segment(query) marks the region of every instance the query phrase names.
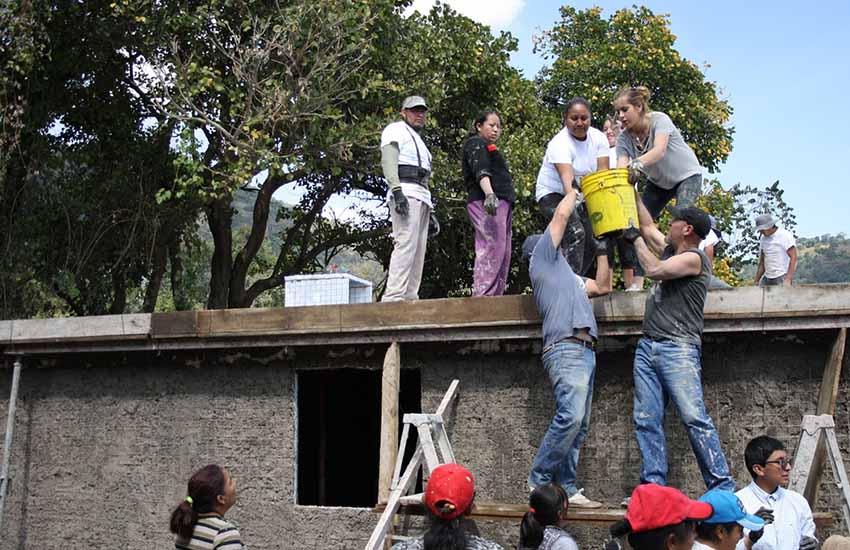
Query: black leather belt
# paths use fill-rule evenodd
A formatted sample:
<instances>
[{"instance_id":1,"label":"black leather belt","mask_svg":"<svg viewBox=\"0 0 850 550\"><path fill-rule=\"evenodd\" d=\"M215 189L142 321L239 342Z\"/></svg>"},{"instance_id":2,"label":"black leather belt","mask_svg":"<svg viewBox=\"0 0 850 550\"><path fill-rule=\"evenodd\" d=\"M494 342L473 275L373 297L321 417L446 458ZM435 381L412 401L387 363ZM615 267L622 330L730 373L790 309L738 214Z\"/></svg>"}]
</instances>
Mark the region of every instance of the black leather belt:
<instances>
[{"instance_id":1,"label":"black leather belt","mask_svg":"<svg viewBox=\"0 0 850 550\"><path fill-rule=\"evenodd\" d=\"M560 340L548 346L542 350L542 354L546 353L552 349L558 344L568 342L577 343L590 350L595 351L596 346L595 342L591 340L587 340L575 337L568 337Z\"/></svg>"}]
</instances>

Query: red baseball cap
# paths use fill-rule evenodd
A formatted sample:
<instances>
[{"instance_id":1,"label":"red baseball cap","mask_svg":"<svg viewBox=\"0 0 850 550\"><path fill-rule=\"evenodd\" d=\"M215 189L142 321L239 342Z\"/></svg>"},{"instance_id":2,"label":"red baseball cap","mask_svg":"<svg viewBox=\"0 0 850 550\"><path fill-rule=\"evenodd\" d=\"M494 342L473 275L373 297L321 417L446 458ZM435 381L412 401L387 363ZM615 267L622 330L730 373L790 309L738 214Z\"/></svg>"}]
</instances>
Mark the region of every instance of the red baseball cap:
<instances>
[{"instance_id":1,"label":"red baseball cap","mask_svg":"<svg viewBox=\"0 0 850 550\"><path fill-rule=\"evenodd\" d=\"M457 464L444 464L434 469L427 483L424 498L425 505L438 517L445 519L453 519L464 513L472 503L475 492L474 487L474 477L467 469ZM437 506L438 503L447 503L451 505L448 511L445 506Z\"/></svg>"},{"instance_id":2,"label":"red baseball cap","mask_svg":"<svg viewBox=\"0 0 850 550\"><path fill-rule=\"evenodd\" d=\"M625 516L631 527L631 532L642 532L680 523L685 520L703 520L709 518L714 511L709 503L692 500L677 489L650 483L638 485L633 492Z\"/></svg>"}]
</instances>

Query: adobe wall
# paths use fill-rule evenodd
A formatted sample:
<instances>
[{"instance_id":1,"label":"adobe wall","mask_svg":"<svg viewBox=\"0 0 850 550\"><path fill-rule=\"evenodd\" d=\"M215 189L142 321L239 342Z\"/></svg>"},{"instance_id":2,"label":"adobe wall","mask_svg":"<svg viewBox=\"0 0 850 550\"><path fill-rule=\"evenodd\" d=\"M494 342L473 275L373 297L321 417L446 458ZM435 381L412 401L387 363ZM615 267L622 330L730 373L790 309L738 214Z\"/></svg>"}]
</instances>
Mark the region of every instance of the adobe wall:
<instances>
[{"instance_id":1,"label":"adobe wall","mask_svg":"<svg viewBox=\"0 0 850 550\"><path fill-rule=\"evenodd\" d=\"M381 368L384 345L340 348L166 353L74 354L39 360L28 359L22 377L13 449L12 479L0 534L0 550L65 548L69 545L139 549L173 544L167 527L170 510L184 495L186 478L194 468L213 461L229 466L238 484L239 500L227 517L239 526L248 547L291 549L361 549L378 516L366 509L295 506L295 414L296 368ZM553 412L551 390L539 363L539 344L524 341L475 344L409 344L402 348L402 365L421 369L423 411L433 411L452 377L461 378L460 395L451 418L451 436L457 458L476 473L480 501L521 502L526 498L525 479L537 445ZM814 412L817 392L833 332L714 335L705 339L703 369L706 400L739 484L748 482L742 458L743 446L750 437L767 431L796 447L801 415ZM590 496L616 505L638 480L639 454L631 431L631 361L635 339L608 339L599 353L591 430L581 459L580 479ZM673 414L668 421L671 468L670 483L698 496L703 487L685 435ZM850 383L842 377L836 420L844 457L850 464ZM517 525L481 522L479 529L511 549L516 543ZM840 510L828 469L818 508L833 511L841 528ZM0 429L4 429L12 369L0 369ZM594 545L605 536L601 528L576 530L581 547Z\"/></svg>"}]
</instances>

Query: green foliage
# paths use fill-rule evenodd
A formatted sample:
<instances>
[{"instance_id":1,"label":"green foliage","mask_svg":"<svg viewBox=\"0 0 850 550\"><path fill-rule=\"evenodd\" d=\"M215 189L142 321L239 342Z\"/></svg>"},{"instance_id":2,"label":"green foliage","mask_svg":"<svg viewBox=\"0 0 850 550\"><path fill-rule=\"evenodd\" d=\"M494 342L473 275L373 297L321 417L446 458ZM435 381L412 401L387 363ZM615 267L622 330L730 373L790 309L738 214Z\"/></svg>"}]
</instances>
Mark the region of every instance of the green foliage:
<instances>
[{"instance_id":1,"label":"green foliage","mask_svg":"<svg viewBox=\"0 0 850 550\"><path fill-rule=\"evenodd\" d=\"M651 107L670 116L703 165L713 173L731 152L733 130L728 124L732 109L728 102L718 97L716 84L707 81L697 65L681 56L674 47L675 37L670 30L669 16L655 14L645 6L619 10L606 19L600 7L581 10L565 6L561 8L561 20L550 30L543 33L534 49L552 62L551 66L543 69L537 78L542 98L551 109L558 110L573 96L583 96L589 100L597 112L597 123L600 127L604 115L613 111L612 104L616 91L623 86L646 85L652 93Z\"/></svg>"},{"instance_id":2,"label":"green foliage","mask_svg":"<svg viewBox=\"0 0 850 550\"><path fill-rule=\"evenodd\" d=\"M837 235L825 235L813 238L797 238L798 260L798 267L794 278L796 283L845 283L850 282L850 241L845 234L841 233Z\"/></svg>"}]
</instances>

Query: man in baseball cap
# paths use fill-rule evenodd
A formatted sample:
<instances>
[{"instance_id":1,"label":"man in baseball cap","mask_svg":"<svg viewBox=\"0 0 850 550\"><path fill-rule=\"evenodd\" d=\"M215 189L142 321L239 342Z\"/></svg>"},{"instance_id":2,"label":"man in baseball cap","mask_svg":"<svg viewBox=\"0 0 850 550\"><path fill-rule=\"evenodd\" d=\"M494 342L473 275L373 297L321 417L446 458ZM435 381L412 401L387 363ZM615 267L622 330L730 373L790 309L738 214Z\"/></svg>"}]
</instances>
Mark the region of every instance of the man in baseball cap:
<instances>
[{"instance_id":1,"label":"man in baseball cap","mask_svg":"<svg viewBox=\"0 0 850 550\"><path fill-rule=\"evenodd\" d=\"M644 336L638 341L633 368L635 382L633 418L642 461L639 482L666 485L668 472L667 447L664 426L666 403L672 402L685 428L707 489L720 488L734 491L735 485L714 424L705 407L702 391L701 372L701 342L704 325L703 309L712 272L712 264L699 245L711 229L709 215L702 210L692 206L671 209L673 219L666 236L659 230L640 198L636 196L640 227L624 230L623 237L634 243L639 261L646 275L655 282L647 295L642 331Z\"/></svg>"},{"instance_id":2,"label":"man in baseball cap","mask_svg":"<svg viewBox=\"0 0 850 550\"><path fill-rule=\"evenodd\" d=\"M418 300L428 237L439 234L439 224L433 212L433 204L429 186L432 158L429 150L420 135L426 124L428 107L423 97L414 95L405 98L402 103L401 114L402 119L385 126L381 136L381 163L384 176L389 188L387 196L392 226L393 247L388 272L386 287L382 301Z\"/></svg>"},{"instance_id":3,"label":"man in baseball cap","mask_svg":"<svg viewBox=\"0 0 850 550\"><path fill-rule=\"evenodd\" d=\"M733 550L742 538L744 528L749 531L748 537L744 542L745 549L749 549L755 542L759 540L764 532L765 520L760 517L746 513L743 504L735 494L729 491L715 489L704 494L698 501L710 504L713 511L712 515L698 524L696 528L697 538L692 550Z\"/></svg>"}]
</instances>

